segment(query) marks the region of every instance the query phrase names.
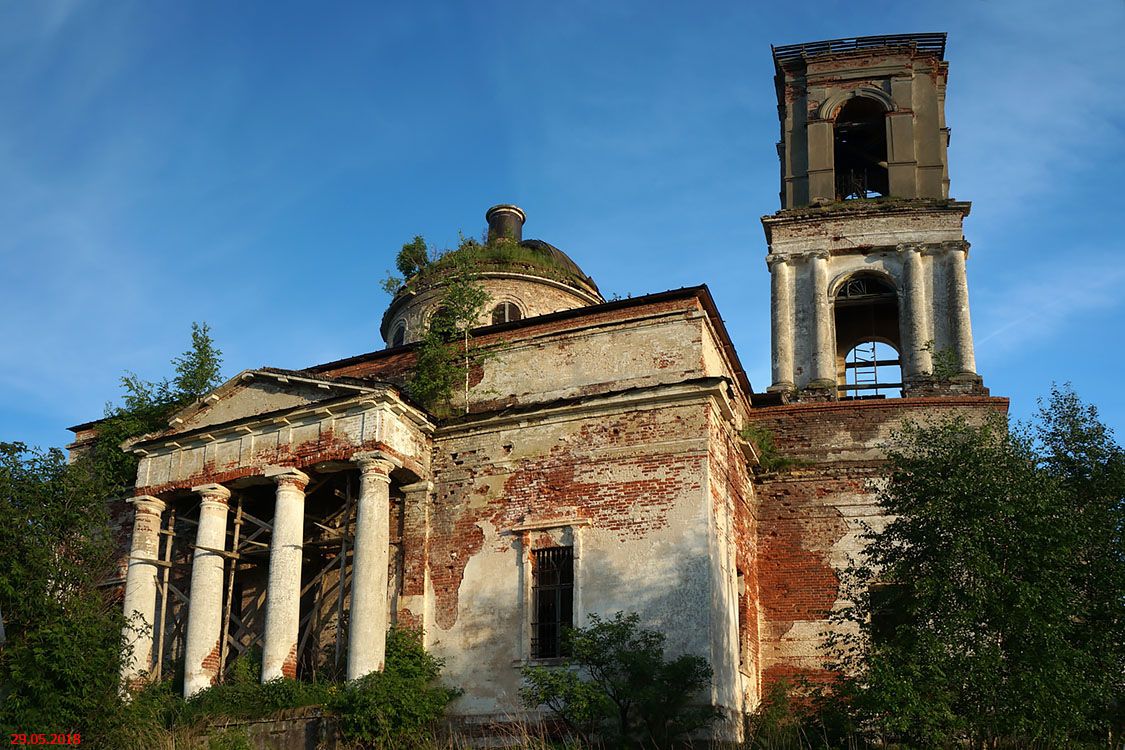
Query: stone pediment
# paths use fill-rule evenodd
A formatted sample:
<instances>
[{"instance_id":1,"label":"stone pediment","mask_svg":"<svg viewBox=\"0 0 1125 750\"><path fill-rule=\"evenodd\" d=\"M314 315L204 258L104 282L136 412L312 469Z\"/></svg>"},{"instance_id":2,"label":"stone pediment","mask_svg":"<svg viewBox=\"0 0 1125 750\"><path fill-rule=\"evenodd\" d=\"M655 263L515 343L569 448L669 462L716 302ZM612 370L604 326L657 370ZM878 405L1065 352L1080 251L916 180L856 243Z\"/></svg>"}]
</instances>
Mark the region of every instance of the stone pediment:
<instances>
[{"instance_id":1,"label":"stone pediment","mask_svg":"<svg viewBox=\"0 0 1125 750\"><path fill-rule=\"evenodd\" d=\"M377 388L351 383L347 383L282 371L266 370L246 370L198 401L174 414L169 421L169 429L163 432L164 436L190 432L204 428L215 427L308 406L314 404L373 392Z\"/></svg>"},{"instance_id":2,"label":"stone pediment","mask_svg":"<svg viewBox=\"0 0 1125 750\"><path fill-rule=\"evenodd\" d=\"M427 475L431 445L429 437L433 427L424 413L401 400L394 385L348 379L329 379L298 372L262 369L243 372L196 403L175 414L167 430L124 443L123 447L139 456L137 487L149 495L206 484L248 480L265 476L271 467L286 466L298 468L351 461L356 451L383 450L418 477Z\"/></svg>"}]
</instances>

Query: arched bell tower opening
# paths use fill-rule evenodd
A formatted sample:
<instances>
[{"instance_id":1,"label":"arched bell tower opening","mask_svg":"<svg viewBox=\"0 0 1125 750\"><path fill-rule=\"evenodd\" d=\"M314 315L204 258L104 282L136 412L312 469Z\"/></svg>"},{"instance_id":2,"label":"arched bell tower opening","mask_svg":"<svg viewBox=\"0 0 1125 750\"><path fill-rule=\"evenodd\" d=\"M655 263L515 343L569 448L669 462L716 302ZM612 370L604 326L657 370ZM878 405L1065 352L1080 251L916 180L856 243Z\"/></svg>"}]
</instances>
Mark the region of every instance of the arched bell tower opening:
<instances>
[{"instance_id":1,"label":"arched bell tower opening","mask_svg":"<svg viewBox=\"0 0 1125 750\"><path fill-rule=\"evenodd\" d=\"M845 398L900 396L902 384L901 341L899 319L899 302L896 290L889 281L874 274L860 273L847 278L837 289L833 303L838 397Z\"/></svg>"},{"instance_id":2,"label":"arched bell tower opening","mask_svg":"<svg viewBox=\"0 0 1125 750\"><path fill-rule=\"evenodd\" d=\"M872 98L864 96L856 96L847 100L839 109L833 125L833 145L836 199L841 201L855 199L884 197L890 194L887 160L887 140L885 110L881 103Z\"/></svg>"},{"instance_id":3,"label":"arched bell tower opening","mask_svg":"<svg viewBox=\"0 0 1125 750\"><path fill-rule=\"evenodd\" d=\"M950 131L945 122L946 79L945 34L927 33L836 39L773 47L780 134L778 146L781 171L781 210L762 219L769 248L767 263L771 273L771 331L772 383L768 390L784 401L814 401L899 395L922 397L988 393L976 371L965 264L969 248L962 228L971 204L950 199L947 162Z\"/></svg>"}]
</instances>

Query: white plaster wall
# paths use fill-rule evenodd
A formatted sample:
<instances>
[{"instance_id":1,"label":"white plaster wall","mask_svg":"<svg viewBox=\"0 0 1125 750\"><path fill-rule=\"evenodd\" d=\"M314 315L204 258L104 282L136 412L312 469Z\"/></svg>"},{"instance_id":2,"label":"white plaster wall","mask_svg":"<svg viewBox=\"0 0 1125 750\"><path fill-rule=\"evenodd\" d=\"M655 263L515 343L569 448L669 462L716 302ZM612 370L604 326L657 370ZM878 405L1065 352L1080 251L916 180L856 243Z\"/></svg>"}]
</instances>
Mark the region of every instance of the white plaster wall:
<instances>
[{"instance_id":1,"label":"white plaster wall","mask_svg":"<svg viewBox=\"0 0 1125 750\"><path fill-rule=\"evenodd\" d=\"M501 346L495 349L494 358L483 363L483 380L471 389L470 399L473 403L498 401L508 404L520 404L586 395L594 392L677 382L702 375L702 314L676 311L638 319L625 319L578 330L565 331Z\"/></svg>"},{"instance_id":2,"label":"white plaster wall","mask_svg":"<svg viewBox=\"0 0 1125 750\"><path fill-rule=\"evenodd\" d=\"M457 466L455 471L437 473L436 514L478 515L473 525L483 531L483 542L467 561L457 599L457 620L446 628L438 621L428 637L429 648L446 660L445 679L468 690L453 708L461 715L510 715L521 712L519 667L528 659L529 583L521 534L510 530L528 521L558 519L556 529L528 532L532 543L541 534L580 539L576 572L576 624L588 611L611 617L616 611L638 611L644 625L667 633L667 654L693 653L712 659L713 580L710 507L705 478L707 428L702 402L529 422L492 431L438 437L438 467ZM430 565L441 566L452 556L439 545ZM638 485L643 488L639 499L627 500L625 495Z\"/></svg>"}]
</instances>

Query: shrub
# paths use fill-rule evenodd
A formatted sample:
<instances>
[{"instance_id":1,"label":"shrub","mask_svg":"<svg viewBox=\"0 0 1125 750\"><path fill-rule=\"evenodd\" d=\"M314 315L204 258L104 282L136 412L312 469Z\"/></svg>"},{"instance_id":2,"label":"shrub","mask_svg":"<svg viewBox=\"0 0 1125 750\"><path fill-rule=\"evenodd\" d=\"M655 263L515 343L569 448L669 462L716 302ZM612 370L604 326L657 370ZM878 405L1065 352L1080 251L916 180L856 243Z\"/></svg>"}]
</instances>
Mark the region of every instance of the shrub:
<instances>
[{"instance_id":1,"label":"shrub","mask_svg":"<svg viewBox=\"0 0 1125 750\"><path fill-rule=\"evenodd\" d=\"M591 613L589 627L566 630L564 637L564 652L571 655L558 667L533 666L522 669L526 685L520 694L528 708L544 706L587 742L609 741L623 746L637 742L646 747L667 747L684 736L707 725L718 716L713 707L694 703L700 692L711 683L712 670L705 660L698 656L684 655L670 661L664 658L665 637L661 633L639 627L639 615L617 612L613 618L604 620Z\"/></svg>"}]
</instances>

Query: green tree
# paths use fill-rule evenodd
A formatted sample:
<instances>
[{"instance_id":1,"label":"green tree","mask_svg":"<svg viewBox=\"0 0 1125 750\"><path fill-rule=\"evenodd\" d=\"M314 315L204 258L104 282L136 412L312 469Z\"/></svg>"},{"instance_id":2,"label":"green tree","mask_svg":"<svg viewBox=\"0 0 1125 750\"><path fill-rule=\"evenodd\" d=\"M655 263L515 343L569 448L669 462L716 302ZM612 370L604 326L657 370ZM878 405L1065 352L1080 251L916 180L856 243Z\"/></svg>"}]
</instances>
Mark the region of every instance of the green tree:
<instances>
[{"instance_id":1,"label":"green tree","mask_svg":"<svg viewBox=\"0 0 1125 750\"><path fill-rule=\"evenodd\" d=\"M0 648L0 724L5 732L89 731L115 708L124 619L98 586L113 572L113 541L110 537L103 482L83 466L70 467L60 450L33 450L21 443L4 443L0 445L0 591L0 609L5 619L6 642Z\"/></svg>"},{"instance_id":2,"label":"green tree","mask_svg":"<svg viewBox=\"0 0 1125 750\"><path fill-rule=\"evenodd\" d=\"M1091 408L1083 405L1071 390L1055 390L1032 427L1013 430L999 417L975 426L958 417L928 426L907 426L889 457L890 478L880 502L892 520L884 529L867 532L867 561L851 569L849 598L855 603L834 615L857 628L858 636L836 636L831 644L838 664L851 678L845 687L861 720L870 730L924 748L966 742L975 747L995 747L999 743L1051 745L1077 739L1103 738L1110 727L1112 707L1121 694L1125 657L1122 639L1125 622L1125 561L1121 536L1125 521L1125 456Z\"/></svg>"},{"instance_id":3,"label":"green tree","mask_svg":"<svg viewBox=\"0 0 1125 750\"><path fill-rule=\"evenodd\" d=\"M639 626L639 615L619 612L608 620L589 614L590 624L586 628L567 629L564 634L564 652L570 655L558 666L532 666L522 669L525 685L520 695L527 708L545 706L588 744L601 740L617 747L668 747L679 738L708 724L718 716L711 706L698 704L699 693L709 685L713 671L703 658L686 654L669 661L664 658L665 635Z\"/></svg>"},{"instance_id":4,"label":"green tree","mask_svg":"<svg viewBox=\"0 0 1125 750\"><path fill-rule=\"evenodd\" d=\"M201 397L221 384L221 351L214 345L207 323L192 323L191 348L171 361L175 376L157 381L147 381L128 371L119 381L124 391L122 406L106 405L104 418L97 425L97 439L85 457L95 474L115 488L108 496L122 493L135 481L137 458L121 450L121 443L126 439L165 428L172 413Z\"/></svg>"},{"instance_id":5,"label":"green tree","mask_svg":"<svg viewBox=\"0 0 1125 750\"><path fill-rule=\"evenodd\" d=\"M0 443L0 599L7 640L0 646L0 723L4 731L37 732L80 731L84 746L110 746L122 715L118 680L122 655L124 618L119 604L102 584L117 576L117 544L110 532L108 500L122 495L135 480L136 461L118 447L123 439L164 426L169 413L199 396L218 383L220 360L205 325L193 325L191 349L172 361L175 378L151 384L130 373L123 378L124 406L107 408L106 419L98 423L94 447L71 464L57 448L42 452L19 443Z\"/></svg>"}]
</instances>

